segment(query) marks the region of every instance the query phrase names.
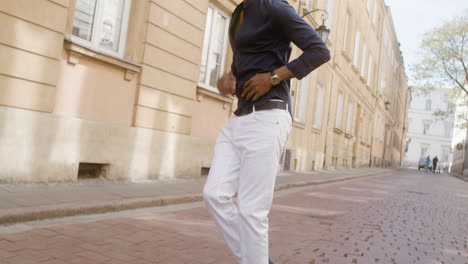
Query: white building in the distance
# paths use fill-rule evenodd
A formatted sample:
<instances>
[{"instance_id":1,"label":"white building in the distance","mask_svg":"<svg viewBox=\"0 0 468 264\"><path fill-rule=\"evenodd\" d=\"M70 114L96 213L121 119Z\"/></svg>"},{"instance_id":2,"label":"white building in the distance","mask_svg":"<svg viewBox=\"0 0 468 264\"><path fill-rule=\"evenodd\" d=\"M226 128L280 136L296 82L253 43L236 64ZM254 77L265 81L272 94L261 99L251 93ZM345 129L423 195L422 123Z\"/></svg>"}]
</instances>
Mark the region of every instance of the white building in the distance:
<instances>
[{"instance_id":1,"label":"white building in the distance","mask_svg":"<svg viewBox=\"0 0 468 264\"><path fill-rule=\"evenodd\" d=\"M450 106L444 101L445 89L437 89L429 93L425 93L413 90L412 95L412 100L408 112L407 137L406 141L408 142L407 151L405 158L405 165L409 167L417 167L420 159L424 157L430 156L432 165L432 159L437 155L440 166L449 165L450 159L454 122L453 116L443 119L437 117L433 115L437 110L448 111Z\"/></svg>"},{"instance_id":2,"label":"white building in the distance","mask_svg":"<svg viewBox=\"0 0 468 264\"><path fill-rule=\"evenodd\" d=\"M452 148L453 152L451 166L451 172L462 175L468 176L468 129L462 127L462 123L466 122L468 115L468 100L467 95L461 92L458 98L457 103L458 106L455 112L455 127L454 134L452 142Z\"/></svg>"}]
</instances>

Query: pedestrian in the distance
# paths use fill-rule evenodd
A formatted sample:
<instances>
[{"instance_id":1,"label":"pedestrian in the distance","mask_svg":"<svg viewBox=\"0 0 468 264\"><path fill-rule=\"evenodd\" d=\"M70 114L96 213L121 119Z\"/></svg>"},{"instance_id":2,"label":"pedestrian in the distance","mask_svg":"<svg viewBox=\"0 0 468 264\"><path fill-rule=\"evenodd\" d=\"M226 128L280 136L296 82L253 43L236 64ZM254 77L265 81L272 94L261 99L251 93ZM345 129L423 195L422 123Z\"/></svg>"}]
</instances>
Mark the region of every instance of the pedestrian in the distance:
<instances>
[{"instance_id":1,"label":"pedestrian in the distance","mask_svg":"<svg viewBox=\"0 0 468 264\"><path fill-rule=\"evenodd\" d=\"M291 107L289 79L294 78L301 79L330 59L330 52L319 36L310 25L305 22L285 0L244 0L233 12L229 30L229 35L233 52L233 61L230 73L225 74L218 82L218 89L222 95L231 94L238 97L238 106L235 114L221 130L216 142L213 161L203 193L205 202L215 221L226 243L238 262L242 264L262 264L273 263L269 260L268 217L272 203L276 176L282 151L291 129ZM292 42L304 52L296 59L288 63ZM233 199L237 192L237 204Z\"/></svg>"},{"instance_id":2,"label":"pedestrian in the distance","mask_svg":"<svg viewBox=\"0 0 468 264\"><path fill-rule=\"evenodd\" d=\"M432 169L435 174L437 166L438 162L437 154L432 161L433 165Z\"/></svg>"},{"instance_id":3,"label":"pedestrian in the distance","mask_svg":"<svg viewBox=\"0 0 468 264\"><path fill-rule=\"evenodd\" d=\"M426 161L426 173L429 169L430 172L431 168L430 166L431 164L431 160L430 156L427 156Z\"/></svg>"}]
</instances>

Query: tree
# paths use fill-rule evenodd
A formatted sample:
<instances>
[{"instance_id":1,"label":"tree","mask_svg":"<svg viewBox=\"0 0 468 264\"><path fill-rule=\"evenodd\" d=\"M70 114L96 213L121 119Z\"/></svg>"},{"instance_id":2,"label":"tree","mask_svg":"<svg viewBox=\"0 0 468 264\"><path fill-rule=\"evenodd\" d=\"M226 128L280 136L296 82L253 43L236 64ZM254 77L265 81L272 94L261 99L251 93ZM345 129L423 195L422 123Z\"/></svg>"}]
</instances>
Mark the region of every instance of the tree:
<instances>
[{"instance_id":1,"label":"tree","mask_svg":"<svg viewBox=\"0 0 468 264\"><path fill-rule=\"evenodd\" d=\"M448 88L446 100L452 107L447 110L440 110L436 112L436 115L443 117L453 113L456 107L466 107L468 99L468 55L467 51L468 41L468 11L465 11L463 15L455 17L442 25L425 33L421 44L419 53L420 61L412 67L414 78L423 91L427 92L438 87L441 88ZM468 119L464 118L465 123L461 126L468 126Z\"/></svg>"}]
</instances>

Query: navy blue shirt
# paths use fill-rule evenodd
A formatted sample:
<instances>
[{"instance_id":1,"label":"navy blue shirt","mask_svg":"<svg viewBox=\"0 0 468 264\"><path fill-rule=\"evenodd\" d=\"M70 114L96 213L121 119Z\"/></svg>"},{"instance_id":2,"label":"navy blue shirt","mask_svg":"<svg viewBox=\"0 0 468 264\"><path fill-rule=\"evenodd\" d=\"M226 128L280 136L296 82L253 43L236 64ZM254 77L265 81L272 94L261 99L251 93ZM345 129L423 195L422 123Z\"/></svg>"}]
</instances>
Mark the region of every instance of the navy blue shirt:
<instances>
[{"instance_id":1,"label":"navy blue shirt","mask_svg":"<svg viewBox=\"0 0 468 264\"><path fill-rule=\"evenodd\" d=\"M233 53L233 62L231 68L232 72L236 78L236 95L238 99L238 107L235 113L238 116L241 109L254 105L261 105L273 98L281 99L287 103L291 109L289 81L284 81L274 87L267 93L255 102L247 101L241 97L244 84L257 73L270 72L285 65L298 79L302 79L312 71L330 59L330 52L320 37L311 26L302 19L288 2L284 0L249 0L239 4L233 13L229 29L229 35ZM290 62L291 41L303 51L300 57ZM244 13L244 19L234 36L234 27L238 21L242 9Z\"/></svg>"}]
</instances>

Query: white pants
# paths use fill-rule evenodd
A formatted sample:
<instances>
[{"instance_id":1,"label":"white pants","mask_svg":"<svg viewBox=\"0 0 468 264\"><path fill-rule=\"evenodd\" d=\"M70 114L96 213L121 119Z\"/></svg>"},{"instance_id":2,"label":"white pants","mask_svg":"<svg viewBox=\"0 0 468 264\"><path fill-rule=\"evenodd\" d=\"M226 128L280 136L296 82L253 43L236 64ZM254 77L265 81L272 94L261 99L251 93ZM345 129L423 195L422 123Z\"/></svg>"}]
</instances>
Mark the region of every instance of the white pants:
<instances>
[{"instance_id":1,"label":"white pants","mask_svg":"<svg viewBox=\"0 0 468 264\"><path fill-rule=\"evenodd\" d=\"M291 117L287 110L274 109L270 110L255 111L248 115L239 117L234 115L222 129L217 139L211 169L203 193L205 202L228 246L240 264L267 264L269 256L268 247L268 215L271 208L277 172L282 151L291 129ZM232 200L237 192L237 204Z\"/></svg>"}]
</instances>

